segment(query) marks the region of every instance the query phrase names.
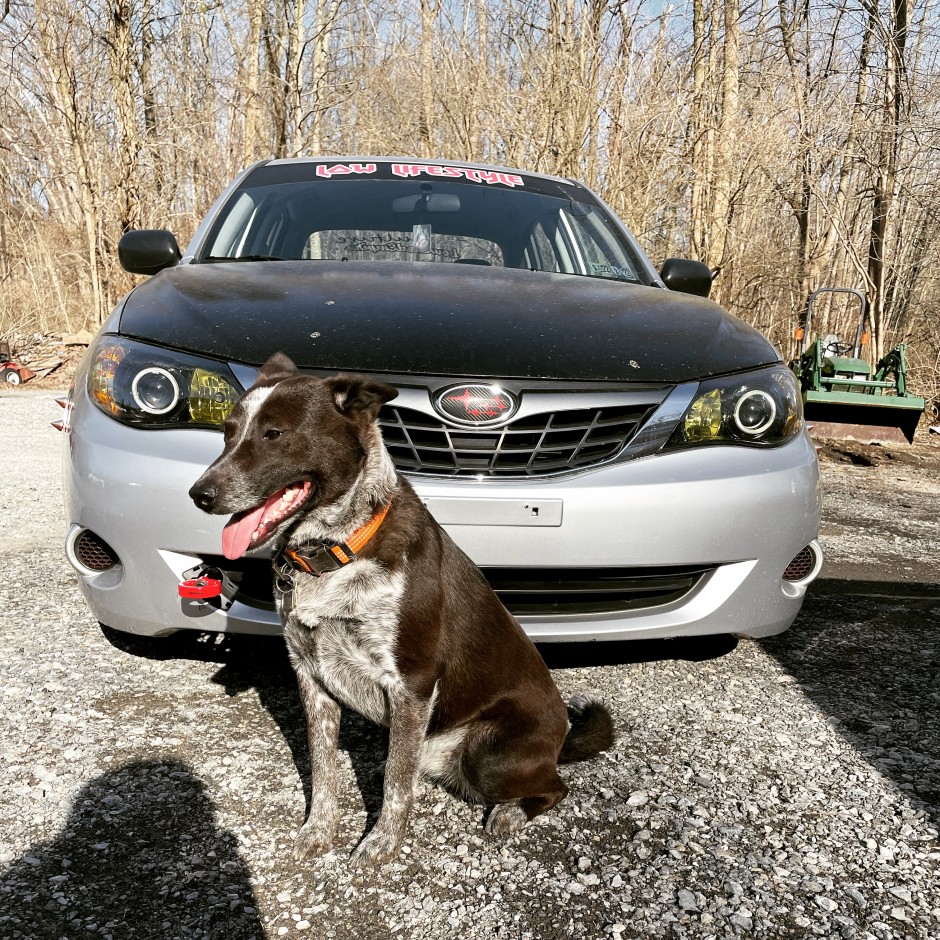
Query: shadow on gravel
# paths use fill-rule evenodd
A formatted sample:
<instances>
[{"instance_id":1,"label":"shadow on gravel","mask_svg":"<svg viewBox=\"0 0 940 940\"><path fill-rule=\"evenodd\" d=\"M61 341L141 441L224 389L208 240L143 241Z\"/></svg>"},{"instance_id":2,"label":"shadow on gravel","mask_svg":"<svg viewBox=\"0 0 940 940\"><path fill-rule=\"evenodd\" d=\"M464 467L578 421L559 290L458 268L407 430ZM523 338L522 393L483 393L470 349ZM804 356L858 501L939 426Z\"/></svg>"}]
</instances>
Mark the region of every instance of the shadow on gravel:
<instances>
[{"instance_id":1,"label":"shadow on gravel","mask_svg":"<svg viewBox=\"0 0 940 940\"><path fill-rule=\"evenodd\" d=\"M153 659L190 659L221 665L212 681L223 686L232 697L254 689L261 703L278 725L288 745L304 790L307 814L311 797L309 760L304 717L293 669L290 665L282 638L276 637L212 634L182 631L164 638L137 637L101 625L102 632L113 646L132 655ZM726 655L736 648L738 640L730 635L643 641L539 644L539 650L550 669L560 669L617 665L673 659L698 662ZM376 823L381 808L384 764L389 733L351 710L343 708L339 749L347 751L368 816L366 832Z\"/></svg>"},{"instance_id":2,"label":"shadow on gravel","mask_svg":"<svg viewBox=\"0 0 940 940\"><path fill-rule=\"evenodd\" d=\"M846 740L881 773L892 780L903 793L924 804L935 825L940 821L940 584L821 579L812 586L797 622L785 633L758 642L795 678L804 694L834 720Z\"/></svg>"},{"instance_id":3,"label":"shadow on gravel","mask_svg":"<svg viewBox=\"0 0 940 940\"><path fill-rule=\"evenodd\" d=\"M141 637L117 631L102 624L102 633L113 646L132 655L150 659L187 659L219 664L220 668L211 680L233 697L252 690L257 692L261 706L273 717L290 749L295 768L302 782L306 805L305 816L309 813L311 798L309 753L306 741L306 723L295 676L282 637L215 634L181 631L168 637L157 638ZM343 707L339 747L348 753L368 816L366 832L377 822L382 800L384 762L387 749L387 732L353 711Z\"/></svg>"},{"instance_id":4,"label":"shadow on gravel","mask_svg":"<svg viewBox=\"0 0 940 940\"><path fill-rule=\"evenodd\" d=\"M90 780L78 794L65 827L54 840L36 845L0 873L0 937L36 940L92 935L97 930L115 937L175 940L188 935L222 940L264 938L264 931L255 909L253 892L234 837L217 827L214 808L203 785L185 765L172 762L142 762L129 764Z\"/></svg>"},{"instance_id":5,"label":"shadow on gravel","mask_svg":"<svg viewBox=\"0 0 940 940\"><path fill-rule=\"evenodd\" d=\"M214 634L181 631L163 638L138 637L101 625L102 633L113 646L132 655L160 660L181 658L220 664L212 681L222 686L232 697L255 689L260 703L276 721L288 745L304 790L307 814L311 799L309 755L306 740L305 720L295 677L281 637ZM538 648L550 669L560 669L619 665L672 659L699 662L726 655L735 649L739 640L730 635L659 640L582 643L542 643ZM339 749L347 751L368 816L367 833L377 820L381 808L384 764L389 733L351 710L343 708Z\"/></svg>"}]
</instances>

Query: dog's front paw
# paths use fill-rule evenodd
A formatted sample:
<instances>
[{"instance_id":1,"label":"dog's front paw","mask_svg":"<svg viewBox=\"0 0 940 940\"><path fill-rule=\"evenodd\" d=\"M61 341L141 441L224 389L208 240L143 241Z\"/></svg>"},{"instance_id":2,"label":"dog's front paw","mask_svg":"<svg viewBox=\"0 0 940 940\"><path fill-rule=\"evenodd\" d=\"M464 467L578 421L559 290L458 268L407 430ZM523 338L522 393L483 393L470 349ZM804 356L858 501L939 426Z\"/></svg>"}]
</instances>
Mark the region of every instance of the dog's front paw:
<instances>
[{"instance_id":1,"label":"dog's front paw","mask_svg":"<svg viewBox=\"0 0 940 940\"><path fill-rule=\"evenodd\" d=\"M525 812L517 802L508 802L499 804L493 808L485 824L485 831L493 836L506 837L519 831L527 824L528 820Z\"/></svg>"},{"instance_id":2,"label":"dog's front paw","mask_svg":"<svg viewBox=\"0 0 940 940\"><path fill-rule=\"evenodd\" d=\"M397 858L400 853L402 839L376 828L362 840L353 853L353 861L363 867L378 867Z\"/></svg>"},{"instance_id":3,"label":"dog's front paw","mask_svg":"<svg viewBox=\"0 0 940 940\"><path fill-rule=\"evenodd\" d=\"M316 819L318 820L308 820L295 838L293 852L295 859L300 860L320 856L330 851L332 847L336 828L336 822L331 820Z\"/></svg>"}]
</instances>

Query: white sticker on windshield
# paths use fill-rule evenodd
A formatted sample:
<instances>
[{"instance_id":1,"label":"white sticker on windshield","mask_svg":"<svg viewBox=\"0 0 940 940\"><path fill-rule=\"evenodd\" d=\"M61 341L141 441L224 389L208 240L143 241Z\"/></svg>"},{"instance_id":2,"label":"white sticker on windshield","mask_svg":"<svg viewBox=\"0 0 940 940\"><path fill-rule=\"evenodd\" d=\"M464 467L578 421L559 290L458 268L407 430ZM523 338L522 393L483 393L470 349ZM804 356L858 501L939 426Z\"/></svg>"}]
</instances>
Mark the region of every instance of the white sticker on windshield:
<instances>
[{"instance_id":1,"label":"white sticker on windshield","mask_svg":"<svg viewBox=\"0 0 940 940\"><path fill-rule=\"evenodd\" d=\"M636 280L636 275L631 271L625 268L607 263L602 263L590 262L589 265L591 274L596 276L613 277L631 280Z\"/></svg>"}]
</instances>

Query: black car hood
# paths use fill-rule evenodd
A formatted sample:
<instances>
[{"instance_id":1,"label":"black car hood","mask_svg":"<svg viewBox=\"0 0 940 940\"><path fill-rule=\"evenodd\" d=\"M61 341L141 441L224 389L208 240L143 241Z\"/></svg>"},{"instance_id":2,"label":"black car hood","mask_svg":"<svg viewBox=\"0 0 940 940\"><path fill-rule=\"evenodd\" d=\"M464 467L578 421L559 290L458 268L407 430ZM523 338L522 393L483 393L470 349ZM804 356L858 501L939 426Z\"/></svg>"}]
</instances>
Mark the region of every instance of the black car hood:
<instances>
[{"instance_id":1,"label":"black car hood","mask_svg":"<svg viewBox=\"0 0 940 940\"><path fill-rule=\"evenodd\" d=\"M738 371L780 360L775 350L761 334L708 300L662 289L608 280L521 270L438 263L284 261L194 264L167 269L135 289L126 300L118 329L125 335L226 360L258 365L276 350L288 353L299 366L319 369L479 377L671 383Z\"/></svg>"}]
</instances>

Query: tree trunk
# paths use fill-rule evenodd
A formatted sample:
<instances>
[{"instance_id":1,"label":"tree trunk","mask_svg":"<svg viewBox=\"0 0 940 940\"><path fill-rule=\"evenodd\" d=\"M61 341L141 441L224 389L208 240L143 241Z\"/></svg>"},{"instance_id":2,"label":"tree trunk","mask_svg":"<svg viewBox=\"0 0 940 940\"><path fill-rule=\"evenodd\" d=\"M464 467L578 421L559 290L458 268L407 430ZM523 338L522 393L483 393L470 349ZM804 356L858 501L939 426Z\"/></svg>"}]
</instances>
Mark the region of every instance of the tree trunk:
<instances>
[{"instance_id":1,"label":"tree trunk","mask_svg":"<svg viewBox=\"0 0 940 940\"><path fill-rule=\"evenodd\" d=\"M421 34L419 50L420 86L418 93L419 101L418 136L421 156L428 158L434 156L435 148L431 128L433 120L435 79L434 70L434 45L436 21L440 10L440 0L420 0Z\"/></svg>"},{"instance_id":2,"label":"tree trunk","mask_svg":"<svg viewBox=\"0 0 940 940\"><path fill-rule=\"evenodd\" d=\"M305 22L306 0L294 0L292 25L289 31L285 72L287 99L287 120L286 125L287 155L292 157L299 156L304 149L303 130L304 112L303 97L304 85L302 73L303 56L305 44Z\"/></svg>"},{"instance_id":3,"label":"tree trunk","mask_svg":"<svg viewBox=\"0 0 940 940\"><path fill-rule=\"evenodd\" d=\"M339 12L340 0L316 0L314 34L310 66L310 85L313 95L312 124L308 137L308 151L312 154L320 154L323 148L323 129L324 117L330 105L328 79L333 36Z\"/></svg>"},{"instance_id":4,"label":"tree trunk","mask_svg":"<svg viewBox=\"0 0 940 940\"><path fill-rule=\"evenodd\" d=\"M40 32L40 42L43 61L42 66L50 78L49 90L53 105L63 122L72 158L72 174L67 179L67 184L79 206L85 243L86 276L91 296L91 312L95 325L103 323L108 311L105 294L99 238L99 196L89 157L90 142L86 116L81 109L79 87L80 82L69 44L58 35L50 23L52 14L41 0L34 0L34 11L37 22L45 23L47 27ZM70 21L62 25L62 31L67 38L75 24Z\"/></svg>"},{"instance_id":5,"label":"tree trunk","mask_svg":"<svg viewBox=\"0 0 940 940\"><path fill-rule=\"evenodd\" d=\"M288 31L285 8L281 6L264 4L262 10L262 42L265 55L267 86L266 102L271 115L272 133L272 151L276 158L288 157L288 97L289 93L288 75L281 61L281 49L286 50L288 43Z\"/></svg>"},{"instance_id":6,"label":"tree trunk","mask_svg":"<svg viewBox=\"0 0 940 940\"><path fill-rule=\"evenodd\" d=\"M709 175L708 160L708 105L706 94L706 15L704 0L692 0L693 19L692 73L693 87L689 133L691 140L690 245L693 258L705 262L707 258L707 237L706 198Z\"/></svg>"},{"instance_id":7,"label":"tree trunk","mask_svg":"<svg viewBox=\"0 0 940 940\"><path fill-rule=\"evenodd\" d=\"M901 119L904 108L903 82L908 23L908 0L894 0L890 23L886 39L885 77L879 146L879 160L873 185L872 219L868 253L869 311L872 330L872 351L876 362L885 354L886 324L889 313L887 293L886 235L896 191L898 154L900 145Z\"/></svg>"},{"instance_id":8,"label":"tree trunk","mask_svg":"<svg viewBox=\"0 0 940 940\"><path fill-rule=\"evenodd\" d=\"M739 0L724 0L724 36L722 45L721 110L716 142L713 181L712 209L710 214L709 249L709 263L720 270L728 266L731 243L730 230L732 211L731 195L735 164L735 152L740 121L739 85L740 77L740 17ZM717 301L725 291L723 282L719 279L714 296Z\"/></svg>"},{"instance_id":9,"label":"tree trunk","mask_svg":"<svg viewBox=\"0 0 940 940\"><path fill-rule=\"evenodd\" d=\"M133 77L134 49L131 27L131 0L111 0L109 7L109 28L108 45L115 119L117 124L118 151L116 155L118 175L116 188L119 230L121 234L139 226L140 211L140 196L138 188L138 172L140 141L138 131Z\"/></svg>"},{"instance_id":10,"label":"tree trunk","mask_svg":"<svg viewBox=\"0 0 940 940\"><path fill-rule=\"evenodd\" d=\"M260 0L247 0L248 33L247 66L245 97L245 115L242 148L242 163L248 165L257 160L262 150L260 146L261 84L261 43L264 1Z\"/></svg>"}]
</instances>

